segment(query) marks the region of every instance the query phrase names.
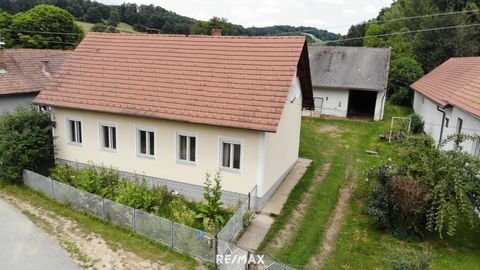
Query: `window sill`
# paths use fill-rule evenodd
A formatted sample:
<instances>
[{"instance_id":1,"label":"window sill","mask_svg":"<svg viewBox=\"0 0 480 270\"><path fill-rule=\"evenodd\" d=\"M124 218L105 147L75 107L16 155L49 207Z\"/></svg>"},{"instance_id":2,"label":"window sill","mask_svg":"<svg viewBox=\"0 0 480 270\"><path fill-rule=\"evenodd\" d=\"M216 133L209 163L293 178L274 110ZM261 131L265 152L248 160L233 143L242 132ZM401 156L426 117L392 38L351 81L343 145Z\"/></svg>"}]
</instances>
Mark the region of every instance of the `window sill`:
<instances>
[{"instance_id":1,"label":"window sill","mask_svg":"<svg viewBox=\"0 0 480 270\"><path fill-rule=\"evenodd\" d=\"M67 142L67 146L68 145L79 147L82 147L83 145L83 143L69 142Z\"/></svg>"},{"instance_id":2,"label":"window sill","mask_svg":"<svg viewBox=\"0 0 480 270\"><path fill-rule=\"evenodd\" d=\"M177 164L190 166L192 167L196 167L197 165L197 163L195 162L185 160L181 160L177 159L176 162Z\"/></svg>"},{"instance_id":3,"label":"window sill","mask_svg":"<svg viewBox=\"0 0 480 270\"><path fill-rule=\"evenodd\" d=\"M105 152L115 154L117 153L117 150L115 149L103 148L99 149L103 152Z\"/></svg>"},{"instance_id":4,"label":"window sill","mask_svg":"<svg viewBox=\"0 0 480 270\"><path fill-rule=\"evenodd\" d=\"M223 172L226 172L234 174L241 174L241 170L240 169L236 169L224 167L220 167L219 170Z\"/></svg>"},{"instance_id":5,"label":"window sill","mask_svg":"<svg viewBox=\"0 0 480 270\"><path fill-rule=\"evenodd\" d=\"M156 160L155 156L145 155L141 154L137 154L137 158L152 160Z\"/></svg>"}]
</instances>

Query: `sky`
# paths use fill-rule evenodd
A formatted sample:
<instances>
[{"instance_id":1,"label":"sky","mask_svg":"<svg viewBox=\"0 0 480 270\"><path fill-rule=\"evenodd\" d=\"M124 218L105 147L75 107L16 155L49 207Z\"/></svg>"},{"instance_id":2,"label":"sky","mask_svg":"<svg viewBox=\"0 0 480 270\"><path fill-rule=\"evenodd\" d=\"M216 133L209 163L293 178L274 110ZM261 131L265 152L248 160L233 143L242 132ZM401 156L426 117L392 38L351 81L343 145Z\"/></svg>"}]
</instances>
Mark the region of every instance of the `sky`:
<instances>
[{"instance_id":1,"label":"sky","mask_svg":"<svg viewBox=\"0 0 480 270\"><path fill-rule=\"evenodd\" d=\"M214 16L226 18L231 22L235 24L239 24L245 27L255 26L259 27L275 25L311 26L337 33L346 34L350 25L358 23L376 17L381 8L389 6L392 0L234 0L123 0L100 0L99 2L118 5L124 2L128 2L140 4L153 4L175 12L179 14L201 20L208 20Z\"/></svg>"}]
</instances>

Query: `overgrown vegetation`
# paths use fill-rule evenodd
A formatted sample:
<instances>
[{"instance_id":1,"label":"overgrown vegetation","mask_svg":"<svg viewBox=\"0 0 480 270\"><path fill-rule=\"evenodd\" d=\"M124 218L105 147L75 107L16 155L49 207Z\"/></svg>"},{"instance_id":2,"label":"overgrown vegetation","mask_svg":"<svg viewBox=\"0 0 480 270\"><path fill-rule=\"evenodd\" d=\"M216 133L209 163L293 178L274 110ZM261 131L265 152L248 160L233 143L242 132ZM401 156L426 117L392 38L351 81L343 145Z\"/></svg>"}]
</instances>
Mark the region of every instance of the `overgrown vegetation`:
<instances>
[{"instance_id":1,"label":"overgrown vegetation","mask_svg":"<svg viewBox=\"0 0 480 270\"><path fill-rule=\"evenodd\" d=\"M59 164L52 169L50 174L51 178L65 183L88 192L93 193L106 198L134 208L143 210L174 221L193 227L213 233L218 232L232 213L231 209L224 208L219 200L221 193L221 177L218 172L215 176L213 186L209 175L207 175L205 190L205 195L206 203L198 203L190 201L181 196L168 191L165 186L159 187L150 187L144 179L135 179L135 181L121 177L116 170L109 168L101 167L99 168L92 166L80 169L76 169L66 164Z\"/></svg>"},{"instance_id":2,"label":"overgrown vegetation","mask_svg":"<svg viewBox=\"0 0 480 270\"><path fill-rule=\"evenodd\" d=\"M458 149L446 151L437 148L432 139L425 135L409 137L398 146L398 156L394 156L393 160L375 169L370 174L376 181L373 185L373 192L366 211L375 221L378 226L400 235L423 237L427 231L438 233L441 239L445 233L454 237L459 223L466 222L472 227L480 225L480 218L476 212L480 207L478 200L480 193L480 174L480 161ZM457 138L451 138L442 143L454 140L462 140Z\"/></svg>"},{"instance_id":3,"label":"overgrown vegetation","mask_svg":"<svg viewBox=\"0 0 480 270\"><path fill-rule=\"evenodd\" d=\"M34 171L44 174L48 172L49 166L53 165L53 148L52 123L48 114L38 112L31 108L22 108L13 113L0 116L0 179L12 183L20 183L22 180L22 173L25 168Z\"/></svg>"}]
</instances>

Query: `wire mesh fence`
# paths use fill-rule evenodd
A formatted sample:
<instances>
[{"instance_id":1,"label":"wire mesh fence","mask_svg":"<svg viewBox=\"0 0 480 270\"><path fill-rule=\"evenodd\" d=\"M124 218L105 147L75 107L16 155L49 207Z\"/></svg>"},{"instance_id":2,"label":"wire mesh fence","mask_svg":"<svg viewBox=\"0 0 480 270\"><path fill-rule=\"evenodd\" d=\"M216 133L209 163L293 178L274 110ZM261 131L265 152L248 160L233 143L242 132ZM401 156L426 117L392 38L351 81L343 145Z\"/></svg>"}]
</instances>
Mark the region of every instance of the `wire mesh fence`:
<instances>
[{"instance_id":1,"label":"wire mesh fence","mask_svg":"<svg viewBox=\"0 0 480 270\"><path fill-rule=\"evenodd\" d=\"M247 211L253 211L255 205L256 189L255 187L246 199L241 202L240 206L232 217L227 223L217 237L206 232L142 211L78 189L29 171L24 170L24 183L31 188L61 203L68 204L77 209L85 212L116 225L130 229L141 235L206 261L214 264L220 269L231 270L250 269L257 269L253 266L248 264L248 259L239 259L231 263L217 263L217 258L227 255L239 258L246 258L254 253L236 246L232 241L244 230L244 216ZM294 269L271 259L267 259L262 269Z\"/></svg>"}]
</instances>

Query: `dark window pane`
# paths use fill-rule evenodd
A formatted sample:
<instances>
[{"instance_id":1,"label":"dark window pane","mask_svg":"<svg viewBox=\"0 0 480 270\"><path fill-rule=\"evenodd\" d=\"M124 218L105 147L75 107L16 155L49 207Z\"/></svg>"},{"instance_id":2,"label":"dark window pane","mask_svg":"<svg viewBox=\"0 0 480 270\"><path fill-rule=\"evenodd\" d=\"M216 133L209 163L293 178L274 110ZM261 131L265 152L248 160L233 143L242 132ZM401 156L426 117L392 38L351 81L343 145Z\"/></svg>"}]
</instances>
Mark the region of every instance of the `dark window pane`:
<instances>
[{"instance_id":1,"label":"dark window pane","mask_svg":"<svg viewBox=\"0 0 480 270\"><path fill-rule=\"evenodd\" d=\"M230 144L228 143L223 143L222 149L223 147L222 154L222 166L225 167L230 167Z\"/></svg>"},{"instance_id":2,"label":"dark window pane","mask_svg":"<svg viewBox=\"0 0 480 270\"><path fill-rule=\"evenodd\" d=\"M196 138L194 137L189 137L190 141L190 150L189 148L190 154L190 161L195 162L196 160Z\"/></svg>"},{"instance_id":3,"label":"dark window pane","mask_svg":"<svg viewBox=\"0 0 480 270\"><path fill-rule=\"evenodd\" d=\"M140 138L139 143L140 153L142 154L146 154L146 147L147 142L146 135L146 131L139 131Z\"/></svg>"},{"instance_id":4,"label":"dark window pane","mask_svg":"<svg viewBox=\"0 0 480 270\"><path fill-rule=\"evenodd\" d=\"M111 133L112 143L111 141L112 145L112 149L116 149L116 127L111 127Z\"/></svg>"},{"instance_id":5,"label":"dark window pane","mask_svg":"<svg viewBox=\"0 0 480 270\"><path fill-rule=\"evenodd\" d=\"M109 136L109 127L105 126L102 126L103 138L103 146L104 148L108 148L110 147Z\"/></svg>"},{"instance_id":6,"label":"dark window pane","mask_svg":"<svg viewBox=\"0 0 480 270\"><path fill-rule=\"evenodd\" d=\"M240 164L241 148L240 144L234 144L234 149L233 164L233 168L238 169L240 169Z\"/></svg>"},{"instance_id":7,"label":"dark window pane","mask_svg":"<svg viewBox=\"0 0 480 270\"><path fill-rule=\"evenodd\" d=\"M77 133L78 131L77 138L78 136L77 141L78 143L82 143L82 126L80 121L75 122L77 123Z\"/></svg>"},{"instance_id":8,"label":"dark window pane","mask_svg":"<svg viewBox=\"0 0 480 270\"><path fill-rule=\"evenodd\" d=\"M148 132L149 134L149 155L153 155L152 156L155 154L155 150L153 149L155 149L154 134L153 132Z\"/></svg>"},{"instance_id":9,"label":"dark window pane","mask_svg":"<svg viewBox=\"0 0 480 270\"><path fill-rule=\"evenodd\" d=\"M187 160L187 137L185 136L180 135L179 138L180 138L179 145L179 159L182 160Z\"/></svg>"},{"instance_id":10,"label":"dark window pane","mask_svg":"<svg viewBox=\"0 0 480 270\"><path fill-rule=\"evenodd\" d=\"M70 141L72 142L76 142L76 134L75 121L69 120L70 130Z\"/></svg>"}]
</instances>

